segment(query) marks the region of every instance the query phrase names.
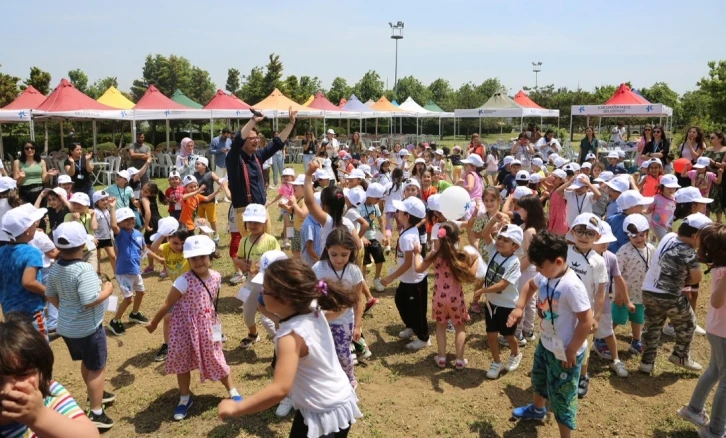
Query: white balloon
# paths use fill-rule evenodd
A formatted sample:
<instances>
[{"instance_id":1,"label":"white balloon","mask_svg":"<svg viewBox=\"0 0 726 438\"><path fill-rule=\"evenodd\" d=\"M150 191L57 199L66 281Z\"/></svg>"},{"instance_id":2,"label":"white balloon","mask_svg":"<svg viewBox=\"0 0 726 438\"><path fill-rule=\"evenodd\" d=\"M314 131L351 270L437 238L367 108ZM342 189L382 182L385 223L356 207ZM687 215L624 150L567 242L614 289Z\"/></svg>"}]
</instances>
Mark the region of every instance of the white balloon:
<instances>
[{"instance_id":1,"label":"white balloon","mask_svg":"<svg viewBox=\"0 0 726 438\"><path fill-rule=\"evenodd\" d=\"M439 199L440 205L440 211L445 218L452 221L460 219L466 215L470 207L471 200L468 192L463 188L459 186L452 186L443 191Z\"/></svg>"}]
</instances>

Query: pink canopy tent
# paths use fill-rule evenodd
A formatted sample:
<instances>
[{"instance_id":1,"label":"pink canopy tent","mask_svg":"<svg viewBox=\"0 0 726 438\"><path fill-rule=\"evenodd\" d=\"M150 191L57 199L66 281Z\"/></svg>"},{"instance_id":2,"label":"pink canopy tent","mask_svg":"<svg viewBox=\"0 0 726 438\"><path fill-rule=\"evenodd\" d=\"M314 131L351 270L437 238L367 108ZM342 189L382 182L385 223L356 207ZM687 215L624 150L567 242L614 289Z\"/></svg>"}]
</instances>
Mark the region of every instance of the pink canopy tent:
<instances>
[{"instance_id":1,"label":"pink canopy tent","mask_svg":"<svg viewBox=\"0 0 726 438\"><path fill-rule=\"evenodd\" d=\"M310 108L318 109L326 111L338 111L341 109L335 105L328 100L320 90L315 95L314 100L307 106Z\"/></svg>"},{"instance_id":2,"label":"pink canopy tent","mask_svg":"<svg viewBox=\"0 0 726 438\"><path fill-rule=\"evenodd\" d=\"M207 104L203 109L230 110L245 110L250 108L250 106L235 96L227 94L222 89L218 89L215 95Z\"/></svg>"},{"instance_id":3,"label":"pink canopy tent","mask_svg":"<svg viewBox=\"0 0 726 438\"><path fill-rule=\"evenodd\" d=\"M190 108L173 101L162 93L152 84L148 88L142 97L134 107L134 110L160 110L183 109L188 109Z\"/></svg>"}]
</instances>

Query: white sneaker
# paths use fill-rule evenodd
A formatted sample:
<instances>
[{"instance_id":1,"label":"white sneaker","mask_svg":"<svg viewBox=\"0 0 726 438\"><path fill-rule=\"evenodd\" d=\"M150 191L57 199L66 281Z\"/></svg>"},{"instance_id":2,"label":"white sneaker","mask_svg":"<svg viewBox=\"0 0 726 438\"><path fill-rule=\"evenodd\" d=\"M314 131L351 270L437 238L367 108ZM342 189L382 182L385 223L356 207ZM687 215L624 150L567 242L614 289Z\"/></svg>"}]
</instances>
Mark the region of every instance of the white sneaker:
<instances>
[{"instance_id":1,"label":"white sneaker","mask_svg":"<svg viewBox=\"0 0 726 438\"><path fill-rule=\"evenodd\" d=\"M685 359L682 359L674 355L671 355L668 360L673 364L691 371L702 371L702 365L692 360L690 356Z\"/></svg>"},{"instance_id":2,"label":"white sneaker","mask_svg":"<svg viewBox=\"0 0 726 438\"><path fill-rule=\"evenodd\" d=\"M383 286L380 278L375 278L373 284L374 284L374 288L377 292L381 292L385 291L385 289L384 284Z\"/></svg>"},{"instance_id":3,"label":"white sneaker","mask_svg":"<svg viewBox=\"0 0 726 438\"><path fill-rule=\"evenodd\" d=\"M662 330L663 334L670 337L674 337L676 336L674 327L670 325L665 325Z\"/></svg>"},{"instance_id":4,"label":"white sneaker","mask_svg":"<svg viewBox=\"0 0 726 438\"><path fill-rule=\"evenodd\" d=\"M230 278L230 283L234 284L238 284L244 282L246 278L244 274L237 272Z\"/></svg>"},{"instance_id":5,"label":"white sneaker","mask_svg":"<svg viewBox=\"0 0 726 438\"><path fill-rule=\"evenodd\" d=\"M706 331L700 325L696 325L696 327L694 333L700 335L704 336L706 335Z\"/></svg>"},{"instance_id":6,"label":"white sneaker","mask_svg":"<svg viewBox=\"0 0 726 438\"><path fill-rule=\"evenodd\" d=\"M417 339L412 342L406 345L406 349L407 348L411 350L417 350L431 346L431 344L430 340L429 340L425 342L418 339Z\"/></svg>"},{"instance_id":7,"label":"white sneaker","mask_svg":"<svg viewBox=\"0 0 726 438\"><path fill-rule=\"evenodd\" d=\"M411 338L414 334L413 330L409 328L405 328L404 330L399 333L399 338L406 340Z\"/></svg>"},{"instance_id":8,"label":"white sneaker","mask_svg":"<svg viewBox=\"0 0 726 438\"><path fill-rule=\"evenodd\" d=\"M611 362L609 366L611 370L615 372L618 377L620 377L624 378L629 376L629 374L623 362L619 360Z\"/></svg>"},{"instance_id":9,"label":"white sneaker","mask_svg":"<svg viewBox=\"0 0 726 438\"><path fill-rule=\"evenodd\" d=\"M289 397L285 397L280 403L276 411L276 415L280 417L284 417L288 415L289 415L292 410L293 407L291 401Z\"/></svg>"},{"instance_id":10,"label":"white sneaker","mask_svg":"<svg viewBox=\"0 0 726 438\"><path fill-rule=\"evenodd\" d=\"M391 247L392 246L388 245L384 248L384 253L387 255L391 253Z\"/></svg>"},{"instance_id":11,"label":"white sneaker","mask_svg":"<svg viewBox=\"0 0 726 438\"><path fill-rule=\"evenodd\" d=\"M447 326L447 332L452 333L456 332L455 331L455 328L452 322L449 319Z\"/></svg>"},{"instance_id":12,"label":"white sneaker","mask_svg":"<svg viewBox=\"0 0 726 438\"><path fill-rule=\"evenodd\" d=\"M498 362L492 362L489 369L486 374L487 379L497 379L499 376L501 372L501 368L502 368L501 362L497 363Z\"/></svg>"},{"instance_id":13,"label":"white sneaker","mask_svg":"<svg viewBox=\"0 0 726 438\"><path fill-rule=\"evenodd\" d=\"M220 236L216 233L215 232L213 239L213 243L214 241L215 245L219 245L220 240Z\"/></svg>"},{"instance_id":14,"label":"white sneaker","mask_svg":"<svg viewBox=\"0 0 726 438\"><path fill-rule=\"evenodd\" d=\"M510 355L510 356L506 365L504 365L504 369L508 372L512 372L518 369L520 365L522 358L523 357L521 352L514 356Z\"/></svg>"},{"instance_id":15,"label":"white sneaker","mask_svg":"<svg viewBox=\"0 0 726 438\"><path fill-rule=\"evenodd\" d=\"M709 417L705 410L703 410L698 414L691 412L688 406L684 406L678 410L677 414L685 420L690 422L698 427L707 427L710 421Z\"/></svg>"},{"instance_id":16,"label":"white sneaker","mask_svg":"<svg viewBox=\"0 0 726 438\"><path fill-rule=\"evenodd\" d=\"M639 370L644 373L648 374L652 374L654 369L654 364L646 364L641 362L639 366Z\"/></svg>"}]
</instances>

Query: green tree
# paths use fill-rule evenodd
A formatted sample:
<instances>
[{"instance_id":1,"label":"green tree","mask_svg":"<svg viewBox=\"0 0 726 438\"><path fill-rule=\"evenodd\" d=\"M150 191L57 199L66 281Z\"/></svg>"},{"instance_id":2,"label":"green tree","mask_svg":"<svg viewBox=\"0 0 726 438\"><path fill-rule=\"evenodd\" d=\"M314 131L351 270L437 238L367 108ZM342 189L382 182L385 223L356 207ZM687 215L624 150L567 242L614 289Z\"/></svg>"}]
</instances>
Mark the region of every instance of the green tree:
<instances>
[{"instance_id":1,"label":"green tree","mask_svg":"<svg viewBox=\"0 0 726 438\"><path fill-rule=\"evenodd\" d=\"M595 88L594 94L595 104L603 104L612 97L616 90L617 90L617 86L613 85L603 85Z\"/></svg>"},{"instance_id":2,"label":"green tree","mask_svg":"<svg viewBox=\"0 0 726 438\"><path fill-rule=\"evenodd\" d=\"M362 102L364 102L370 99L376 100L384 95L384 84L377 72L373 70L369 70L354 87L353 91Z\"/></svg>"},{"instance_id":3,"label":"green tree","mask_svg":"<svg viewBox=\"0 0 726 438\"><path fill-rule=\"evenodd\" d=\"M68 72L69 80L75 87L77 89L83 93L87 93L89 80L87 75L80 69L76 69Z\"/></svg>"},{"instance_id":4,"label":"green tree","mask_svg":"<svg viewBox=\"0 0 726 438\"><path fill-rule=\"evenodd\" d=\"M711 114L711 118L716 122L721 124L726 123L726 61L722 60L717 63L714 61L708 62L709 72L708 77L702 78L698 83L701 90L710 96L709 106Z\"/></svg>"},{"instance_id":5,"label":"green tree","mask_svg":"<svg viewBox=\"0 0 726 438\"><path fill-rule=\"evenodd\" d=\"M438 78L429 85L428 90L430 94L430 98L445 111L454 111L454 91L448 81L442 78ZM423 106L428 102L420 101L416 101Z\"/></svg>"},{"instance_id":6,"label":"green tree","mask_svg":"<svg viewBox=\"0 0 726 438\"><path fill-rule=\"evenodd\" d=\"M274 91L275 88L281 89L282 87L283 65L279 58L279 55L269 54L269 62L266 67L266 70L263 81L263 89L265 97Z\"/></svg>"},{"instance_id":7,"label":"green tree","mask_svg":"<svg viewBox=\"0 0 726 438\"><path fill-rule=\"evenodd\" d=\"M7 74L0 73L0 107L5 106L10 103L18 96L19 92L18 83L21 79Z\"/></svg>"},{"instance_id":8,"label":"green tree","mask_svg":"<svg viewBox=\"0 0 726 438\"><path fill-rule=\"evenodd\" d=\"M240 88L240 71L235 68L228 69L228 74L225 89L231 93L235 94Z\"/></svg>"},{"instance_id":9,"label":"green tree","mask_svg":"<svg viewBox=\"0 0 726 438\"><path fill-rule=\"evenodd\" d=\"M250 74L242 77L243 81L240 90L235 94L241 99L250 104L254 104L259 102L270 94L265 92L264 83L265 76L261 67L257 66L251 69Z\"/></svg>"},{"instance_id":10,"label":"green tree","mask_svg":"<svg viewBox=\"0 0 726 438\"><path fill-rule=\"evenodd\" d=\"M190 88L192 77L192 65L186 58L174 55L171 55L167 58L165 58L159 76L159 83L156 84L160 91L168 97L172 95L176 89L180 89L186 93Z\"/></svg>"},{"instance_id":11,"label":"green tree","mask_svg":"<svg viewBox=\"0 0 726 438\"><path fill-rule=\"evenodd\" d=\"M430 99L431 94L428 88L416 78L412 76L408 76L400 79L398 81L396 92L396 97L400 104L409 97L410 97L422 106Z\"/></svg>"},{"instance_id":12,"label":"green tree","mask_svg":"<svg viewBox=\"0 0 726 438\"><path fill-rule=\"evenodd\" d=\"M51 77L50 73L46 72L35 66L30 68L30 74L28 79L26 79L20 87L21 90L25 90L28 86L32 86L44 95L48 95L50 92L50 87Z\"/></svg>"},{"instance_id":13,"label":"green tree","mask_svg":"<svg viewBox=\"0 0 726 438\"><path fill-rule=\"evenodd\" d=\"M678 112L680 103L679 100L679 95L664 82L657 82L649 88L641 88L639 91L642 96L652 103L658 103L666 105L673 109L676 112Z\"/></svg>"},{"instance_id":14,"label":"green tree","mask_svg":"<svg viewBox=\"0 0 726 438\"><path fill-rule=\"evenodd\" d=\"M302 100L298 103L301 103L308 99L310 95L315 95L317 91L321 90L321 83L318 77L302 76L300 78L298 90L299 94L298 98Z\"/></svg>"},{"instance_id":15,"label":"green tree","mask_svg":"<svg viewBox=\"0 0 726 438\"><path fill-rule=\"evenodd\" d=\"M205 106L212 98L216 92L215 85L211 79L210 75L207 71L195 66L191 70L190 82L187 89L181 89L185 94L193 100Z\"/></svg>"},{"instance_id":16,"label":"green tree","mask_svg":"<svg viewBox=\"0 0 726 438\"><path fill-rule=\"evenodd\" d=\"M159 54L153 56L150 54L146 56L144 65L142 69L142 79L134 80L131 89L131 93L134 97L134 101L138 101L144 94L149 86L153 84L158 87L160 74L165 62L165 58Z\"/></svg>"},{"instance_id":17,"label":"green tree","mask_svg":"<svg viewBox=\"0 0 726 438\"><path fill-rule=\"evenodd\" d=\"M677 119L679 125L692 125L707 126L711 124L710 113L713 106L713 99L711 95L700 88L699 90L689 91L683 94L680 100L680 111L674 115Z\"/></svg>"},{"instance_id":18,"label":"green tree","mask_svg":"<svg viewBox=\"0 0 726 438\"><path fill-rule=\"evenodd\" d=\"M481 84L475 88L475 92L484 98L484 100L479 106L487 100L496 93L506 89L503 85L498 78L488 78Z\"/></svg>"},{"instance_id":19,"label":"green tree","mask_svg":"<svg viewBox=\"0 0 726 438\"><path fill-rule=\"evenodd\" d=\"M92 85L88 87L87 94L94 99L97 99L103 95L111 86L118 87L118 82L116 77L109 77L111 76L95 81Z\"/></svg>"},{"instance_id":20,"label":"green tree","mask_svg":"<svg viewBox=\"0 0 726 438\"><path fill-rule=\"evenodd\" d=\"M306 96L300 101L301 97L299 94L299 84L297 76L293 75L289 75L283 82L280 90L284 95L288 97L292 100L301 103L305 101L308 96Z\"/></svg>"},{"instance_id":21,"label":"green tree","mask_svg":"<svg viewBox=\"0 0 726 438\"><path fill-rule=\"evenodd\" d=\"M337 105L342 98L348 99L352 93L352 87L348 86L347 82L344 78L340 77L336 77L332 82L330 90L327 93L327 98L333 103Z\"/></svg>"}]
</instances>

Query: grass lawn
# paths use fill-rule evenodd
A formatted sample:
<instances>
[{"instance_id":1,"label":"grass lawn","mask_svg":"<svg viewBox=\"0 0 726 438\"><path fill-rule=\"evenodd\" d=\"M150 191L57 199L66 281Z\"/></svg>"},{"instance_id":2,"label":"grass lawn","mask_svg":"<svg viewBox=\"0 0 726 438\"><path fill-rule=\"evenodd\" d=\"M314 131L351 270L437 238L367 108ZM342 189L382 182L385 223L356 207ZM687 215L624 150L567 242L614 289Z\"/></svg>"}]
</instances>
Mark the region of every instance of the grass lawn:
<instances>
[{"instance_id":1,"label":"grass lawn","mask_svg":"<svg viewBox=\"0 0 726 438\"><path fill-rule=\"evenodd\" d=\"M558 437L556 422L550 414L544 426L510 421L511 408L531 402L530 374L534 345L523 348L524 359L519 370L491 382L484 377L491 361L487 348L483 316L475 315L467 327L467 347L468 369L459 372L452 367L454 356L449 353L449 367L440 370L434 363L435 346L412 354L396 336L403 327L394 304L395 284L382 293L372 292L382 300L364 320L363 330L373 353L371 359L355 368L359 385L360 406L365 416L352 427L351 437ZM164 364L152 361L162 341L161 327L152 335L141 326L127 323L127 334L119 338L109 334L106 389L117 394L117 401L106 412L117 424L104 436L113 437L182 437L282 437L288 435L293 417L278 418L272 410L227 422L217 419L217 404L227 394L220 382L200 384L197 372L192 372L192 390L196 399L189 418L181 422L173 422L172 412L178 401L176 378L165 374ZM676 416L675 411L688 401L699 375L679 369L667 362L674 340L664 337L654 376L650 377L637 372L639 357L626 352L630 341L629 330L620 327L617 332L622 359L631 373L627 379L615 377L604 362L593 354L590 370L591 378L590 395L579 403L578 436L696 437L696 429ZM227 340L224 349L235 383L244 396L252 395L271 381L273 344L267 337L246 352L237 347L247 332L236 295L239 288L224 283L219 310ZM54 377L66 386L85 409L86 390L80 375L78 363L73 363L62 340L57 339L52 342L55 359ZM155 275L144 279L147 291L141 311L151 317L164 300L172 283ZM223 231L220 251L224 258L213 262L213 267L227 279L234 271L228 252L229 235ZM692 347L693 358L706 367L711 353L706 338L697 336ZM711 277L702 282L698 313L700 323L704 325ZM218 205L219 229L226 230L228 203ZM283 226L276 207L271 208L274 232L279 235ZM453 352L453 334L448 334L449 352ZM104 272L111 275L108 263L102 258ZM466 286L467 301L471 300L471 286ZM158 183L165 188L167 182L161 178ZM392 264L390 256L383 273Z\"/></svg>"}]
</instances>

